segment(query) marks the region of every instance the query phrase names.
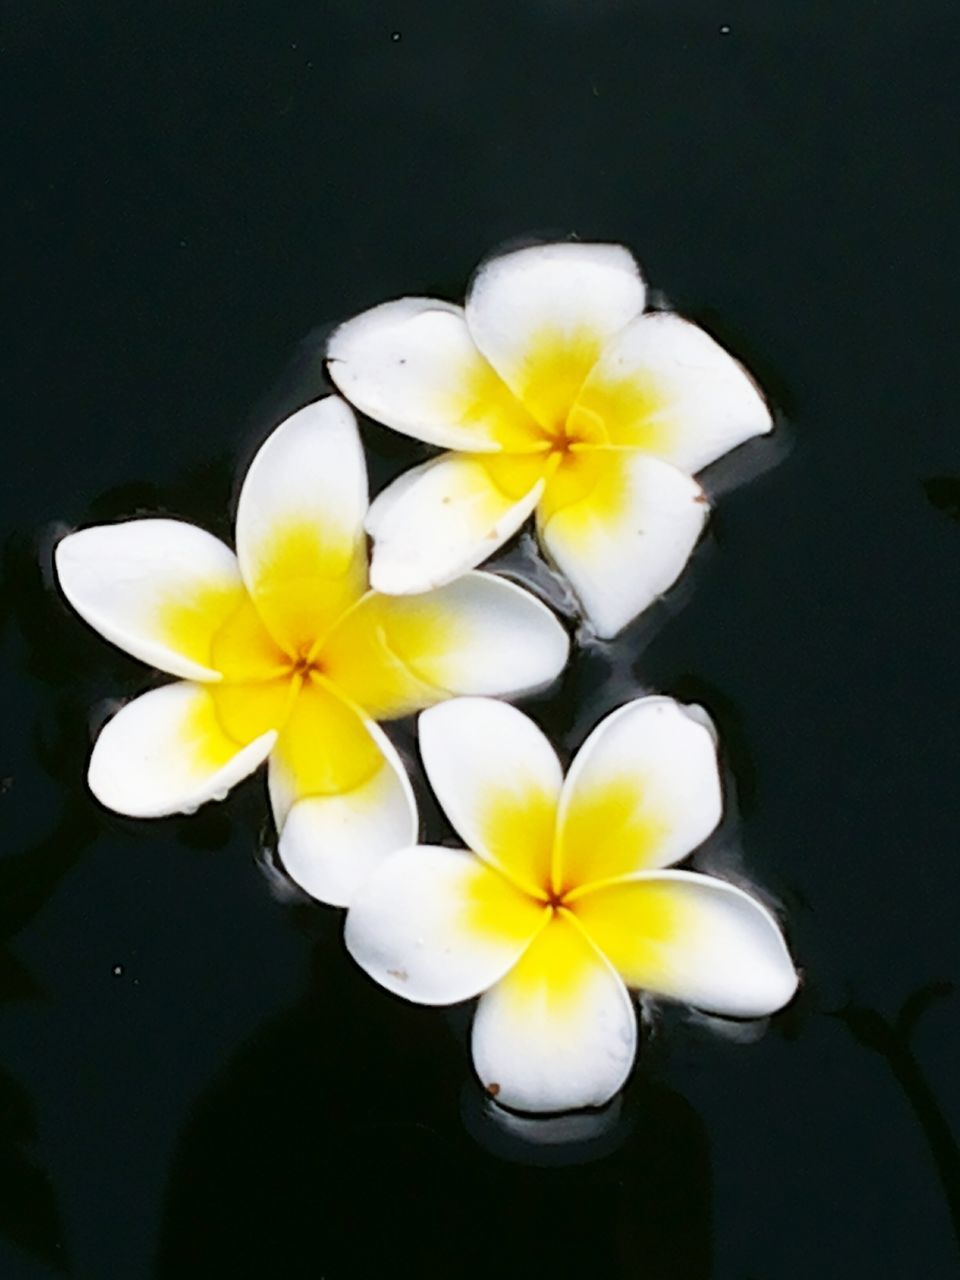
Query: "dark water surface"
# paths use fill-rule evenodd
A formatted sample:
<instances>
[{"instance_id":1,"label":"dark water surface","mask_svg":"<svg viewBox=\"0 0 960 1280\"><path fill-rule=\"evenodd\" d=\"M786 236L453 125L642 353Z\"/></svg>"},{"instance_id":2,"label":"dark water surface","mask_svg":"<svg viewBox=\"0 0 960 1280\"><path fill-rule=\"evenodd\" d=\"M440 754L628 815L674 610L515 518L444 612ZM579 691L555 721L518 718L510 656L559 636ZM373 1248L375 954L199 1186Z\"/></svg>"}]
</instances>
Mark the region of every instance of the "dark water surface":
<instances>
[{"instance_id":1,"label":"dark water surface","mask_svg":"<svg viewBox=\"0 0 960 1280\"><path fill-rule=\"evenodd\" d=\"M128 1280L587 1275L668 1280L945 1279L956 1275L960 1099L960 765L960 579L956 155L959 13L953 4L473 0L122 4L37 0L1 5L0 70L7 86L3 498L3 635L0 882L0 1277ZM716 717L737 791L738 824L725 830L719 858L735 838L749 874L782 904L805 988L756 1043L739 1043L676 1009L657 1018L614 1126L578 1152L526 1147L496 1128L479 1101L466 1056L467 1014L406 1007L373 986L341 953L337 912L281 901L257 861L265 808L261 777L193 818L140 824L103 813L83 791L84 758L107 699L131 696L151 677L85 629L49 590L49 550L58 529L149 511L174 512L227 536L235 475L275 421L324 389L318 336L332 321L402 292L458 296L479 257L513 236L570 234L629 243L657 288L748 360L785 416L779 445L706 479L715 492L746 467L760 474L724 495L680 593L605 653L580 653L560 690L532 707L568 754L607 709L643 687L703 700ZM415 447L369 428L376 484L409 463Z\"/></svg>"}]
</instances>

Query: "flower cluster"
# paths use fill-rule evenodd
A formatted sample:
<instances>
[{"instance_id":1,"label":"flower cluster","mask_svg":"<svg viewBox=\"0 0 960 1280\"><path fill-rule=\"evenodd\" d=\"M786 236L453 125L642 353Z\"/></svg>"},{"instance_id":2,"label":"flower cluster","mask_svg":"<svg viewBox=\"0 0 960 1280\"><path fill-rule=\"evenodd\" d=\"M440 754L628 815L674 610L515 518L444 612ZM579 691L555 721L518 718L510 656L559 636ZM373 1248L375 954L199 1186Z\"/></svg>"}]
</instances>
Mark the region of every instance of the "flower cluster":
<instances>
[{"instance_id":1,"label":"flower cluster","mask_svg":"<svg viewBox=\"0 0 960 1280\"><path fill-rule=\"evenodd\" d=\"M473 1026L473 1061L487 1091L505 1106L541 1113L603 1103L621 1087L634 1061L637 1029L630 987L738 1018L765 1015L790 1000L798 980L776 921L758 901L729 883L675 866L712 834L723 812L715 735L706 713L661 696L636 699L603 720L566 773L538 726L501 698L547 687L568 662L569 636L549 608L522 586L478 568L533 514L542 551L568 583L590 629L610 638L677 580L701 532L709 506L694 475L722 454L772 426L763 398L743 368L701 329L671 313L645 311L645 286L633 257L619 246L563 243L529 247L494 258L478 271L464 306L412 297L375 307L342 325L328 341L328 369L340 393L301 409L269 435L246 474L237 508L235 552L211 535L176 519L139 519L70 533L55 549L58 583L74 610L111 642L176 679L133 699L108 721L95 743L87 777L97 799L119 813L145 818L196 810L266 763L280 861L292 880L321 902L348 908L344 935L349 953L378 983L413 1002L447 1004L481 996ZM364 454L348 401L376 420L446 451L395 480L369 507ZM416 800L405 767L378 722L417 713L425 775L465 848L420 846Z\"/></svg>"}]
</instances>

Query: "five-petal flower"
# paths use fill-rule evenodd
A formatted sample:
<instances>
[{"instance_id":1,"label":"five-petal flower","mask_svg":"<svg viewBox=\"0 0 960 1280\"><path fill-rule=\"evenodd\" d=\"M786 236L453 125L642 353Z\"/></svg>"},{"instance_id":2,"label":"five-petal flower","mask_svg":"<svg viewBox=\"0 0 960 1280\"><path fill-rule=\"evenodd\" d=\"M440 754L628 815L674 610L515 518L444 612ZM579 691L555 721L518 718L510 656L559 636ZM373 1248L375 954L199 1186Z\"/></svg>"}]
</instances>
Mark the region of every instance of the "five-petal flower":
<instances>
[{"instance_id":1,"label":"five-petal flower","mask_svg":"<svg viewBox=\"0 0 960 1280\"><path fill-rule=\"evenodd\" d=\"M700 328L672 313L644 312L647 292L637 264L625 247L604 244L554 243L517 250L488 261L475 276L464 308L429 298L406 298L374 307L340 326L327 346L329 372L344 396L379 422L450 451L401 477L379 496L369 512L368 529L376 541L370 577L375 588L392 593L418 592L440 584L484 561L535 512L541 546L570 582L597 634L609 638L674 583L688 560L707 516L707 500L692 476L748 438L768 431L773 423L763 397L743 367Z\"/></svg>"},{"instance_id":2,"label":"five-petal flower","mask_svg":"<svg viewBox=\"0 0 960 1280\"><path fill-rule=\"evenodd\" d=\"M763 1016L783 1006L796 991L796 973L775 919L758 901L730 883L691 871L670 869L710 835L721 817L722 798L713 733L701 711L656 695L628 703L602 721L578 753L564 781L557 755L536 725L515 708L484 698L458 698L420 716L420 750L432 787L467 849L417 846L391 854L359 889L347 914L346 946L365 971L391 992L423 1004L448 1004L481 995L471 1035L478 1077L498 1102L523 1111L558 1111L604 1103L623 1085L634 1060L637 1030L628 986L686 1002L707 1011L738 1017Z\"/></svg>"},{"instance_id":3,"label":"five-petal flower","mask_svg":"<svg viewBox=\"0 0 960 1280\"><path fill-rule=\"evenodd\" d=\"M310 894L343 906L359 880L388 852L416 840L419 820L404 765L375 721L409 714L458 693L509 694L548 683L564 667L568 636L550 611L525 590L492 574L470 573L440 589L409 597L388 597L368 589L364 522L368 501L365 463L353 413L340 398L330 397L300 410L276 429L256 454L243 485L237 510L237 554L204 530L174 519L144 519L86 529L65 537L56 548L57 575L66 598L88 623L125 651L180 679L139 696L110 718L97 739L89 766L89 786L103 804L123 814L145 817L190 811L225 792L269 757L269 785L284 867Z\"/></svg>"}]
</instances>

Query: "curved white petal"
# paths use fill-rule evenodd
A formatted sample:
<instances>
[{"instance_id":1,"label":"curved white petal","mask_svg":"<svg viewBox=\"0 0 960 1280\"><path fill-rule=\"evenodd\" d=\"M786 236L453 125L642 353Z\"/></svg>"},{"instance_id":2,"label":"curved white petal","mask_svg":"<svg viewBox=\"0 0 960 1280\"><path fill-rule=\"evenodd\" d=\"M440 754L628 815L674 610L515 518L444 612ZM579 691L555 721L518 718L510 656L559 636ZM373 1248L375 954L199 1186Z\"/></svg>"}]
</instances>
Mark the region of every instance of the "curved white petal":
<instances>
[{"instance_id":1,"label":"curved white petal","mask_svg":"<svg viewBox=\"0 0 960 1280\"><path fill-rule=\"evenodd\" d=\"M220 680L220 675L212 664L211 645L218 628L242 604L245 593L233 552L214 536L186 522L168 519L143 519L85 529L62 538L55 550L55 565L59 584L70 605L101 635L135 657L169 674L197 680Z\"/></svg>"},{"instance_id":2,"label":"curved white petal","mask_svg":"<svg viewBox=\"0 0 960 1280\"><path fill-rule=\"evenodd\" d=\"M714 831L722 815L722 795L714 737L698 712L664 696L651 696L631 701L606 717L589 736L570 766L560 798L555 876L564 887L571 888L639 871L667 866L687 856Z\"/></svg>"},{"instance_id":3,"label":"curved white petal","mask_svg":"<svg viewBox=\"0 0 960 1280\"><path fill-rule=\"evenodd\" d=\"M558 803L562 784L562 768L553 747L533 721L511 705L486 698L458 698L425 711L419 718L419 745L427 777L448 819L468 847L528 890L545 897L548 891Z\"/></svg>"},{"instance_id":4,"label":"curved white petal","mask_svg":"<svg viewBox=\"0 0 960 1280\"><path fill-rule=\"evenodd\" d=\"M360 884L378 868L386 856L417 841L418 816L415 798L404 765L387 737L374 725L367 726L384 755L381 769L355 789L339 794L307 797L293 804L282 828L279 843L280 860L291 879L315 899L336 906L348 906Z\"/></svg>"},{"instance_id":5,"label":"curved white petal","mask_svg":"<svg viewBox=\"0 0 960 1280\"><path fill-rule=\"evenodd\" d=\"M798 977L776 920L760 903L739 888L720 880L683 871L640 873L585 893L570 905L594 943L616 967L628 985L680 1000L709 1012L736 1017L756 1017L771 1014L786 1004L795 993Z\"/></svg>"},{"instance_id":6,"label":"curved white petal","mask_svg":"<svg viewBox=\"0 0 960 1280\"><path fill-rule=\"evenodd\" d=\"M762 393L743 366L702 329L674 314L658 313L641 316L607 344L584 385L573 413L600 420L614 443L637 446L692 475L746 440L769 431L774 424Z\"/></svg>"},{"instance_id":7,"label":"curved white petal","mask_svg":"<svg viewBox=\"0 0 960 1280\"><path fill-rule=\"evenodd\" d=\"M492 451L527 441L536 433L532 421L477 349L469 333L462 308L436 299L404 298L374 307L340 326L330 338L327 349L328 370L341 393L370 417L410 436L446 448L469 451Z\"/></svg>"},{"instance_id":8,"label":"curved white petal","mask_svg":"<svg viewBox=\"0 0 960 1280\"><path fill-rule=\"evenodd\" d=\"M708 512L706 499L695 481L671 465L632 449L621 450L599 450L584 458L583 467L589 468L591 485L585 495L562 507L552 503L550 486L538 515L539 537L545 550L570 583L598 636L610 638L672 586L686 565L702 531Z\"/></svg>"},{"instance_id":9,"label":"curved white petal","mask_svg":"<svg viewBox=\"0 0 960 1280\"><path fill-rule=\"evenodd\" d=\"M498 256L481 265L472 282L466 304L467 325L476 344L524 406L544 426L550 428L563 419L606 342L644 310L645 288L638 266L628 250L618 245L568 242L537 245Z\"/></svg>"},{"instance_id":10,"label":"curved white petal","mask_svg":"<svg viewBox=\"0 0 960 1280\"><path fill-rule=\"evenodd\" d=\"M518 892L510 883L466 850L419 846L393 854L356 890L345 924L345 945L355 960L375 980L390 991L416 1003L442 1005L469 999L496 982L517 960L545 922L546 908Z\"/></svg>"},{"instance_id":11,"label":"curved white petal","mask_svg":"<svg viewBox=\"0 0 960 1280\"><path fill-rule=\"evenodd\" d=\"M542 687L554 679L565 666L569 649L568 635L553 613L531 593L495 574L473 571L440 588L420 595L392 596L370 592L331 634L318 655L329 681L372 719L389 719L409 714L452 696L467 694L506 696Z\"/></svg>"},{"instance_id":12,"label":"curved white petal","mask_svg":"<svg viewBox=\"0 0 960 1280\"><path fill-rule=\"evenodd\" d=\"M487 466L479 458L447 454L419 469L414 477L402 476L373 501L366 527L375 540L369 580L374 589L389 594L419 593L444 584L490 557L529 518L543 490L543 480L532 474L528 486L508 493L496 483ZM523 481L527 480L527 464L520 464Z\"/></svg>"},{"instance_id":13,"label":"curved white petal","mask_svg":"<svg viewBox=\"0 0 960 1280\"><path fill-rule=\"evenodd\" d=\"M276 641L289 653L303 653L367 587L363 522L367 509L367 478L362 446L352 410L340 398L331 396L303 408L279 425L261 446L246 475L238 503L236 536L240 571L263 620Z\"/></svg>"},{"instance_id":14,"label":"curved white petal","mask_svg":"<svg viewBox=\"0 0 960 1280\"><path fill-rule=\"evenodd\" d=\"M116 812L134 817L156 817L176 813L191 813L207 801L223 799L231 787L255 770L267 757L278 736L272 729L243 746L227 736L219 724L211 691L201 685L179 682L145 693L122 707L103 728L94 746L88 773L89 788L100 802Z\"/></svg>"},{"instance_id":15,"label":"curved white petal","mask_svg":"<svg viewBox=\"0 0 960 1280\"><path fill-rule=\"evenodd\" d=\"M475 1067L483 1086L502 1104L521 1111L554 1112L604 1104L621 1088L629 1074L636 1053L636 1015L622 980L570 919L560 912L529 947L518 964L494 987L481 998L473 1026L472 1050Z\"/></svg>"}]
</instances>

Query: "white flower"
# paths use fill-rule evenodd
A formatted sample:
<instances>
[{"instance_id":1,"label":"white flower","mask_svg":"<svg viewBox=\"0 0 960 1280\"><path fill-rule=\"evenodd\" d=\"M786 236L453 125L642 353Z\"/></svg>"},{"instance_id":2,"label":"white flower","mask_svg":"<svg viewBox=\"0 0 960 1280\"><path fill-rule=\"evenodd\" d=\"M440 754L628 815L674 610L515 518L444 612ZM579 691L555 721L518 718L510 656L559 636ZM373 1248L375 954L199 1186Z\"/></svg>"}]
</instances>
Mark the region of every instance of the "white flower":
<instances>
[{"instance_id":1,"label":"white flower","mask_svg":"<svg viewBox=\"0 0 960 1280\"><path fill-rule=\"evenodd\" d=\"M605 1103L621 1087L634 1063L637 1019L626 987L638 988L728 1016L753 1017L771 1013L792 998L798 978L774 917L747 893L719 879L670 867L695 849L716 827L723 807L714 740L701 712L664 697L647 697L628 703L606 718L589 737L564 779L554 750L536 725L513 707L482 698L457 699L420 717L420 750L433 789L467 850L419 846L391 854L359 890L347 914L346 945L359 964L385 988L414 1002L442 1005L481 995L472 1031L472 1052L479 1079L501 1104L524 1111L558 1111Z\"/></svg>"},{"instance_id":2,"label":"white flower","mask_svg":"<svg viewBox=\"0 0 960 1280\"><path fill-rule=\"evenodd\" d=\"M405 298L366 311L335 330L328 345L329 372L343 394L369 416L407 434L451 451L395 480L372 505L367 528L376 541L370 579L378 590L400 594L439 585L488 558L535 511L541 546L570 582L598 635L611 637L677 580L697 541L707 515L706 498L692 476L748 438L768 431L773 424L763 398L743 368L706 333L673 313L644 313L646 290L637 265L625 247L599 244L556 243L522 249L488 261L474 278L464 309L435 299Z\"/></svg>"},{"instance_id":3,"label":"white flower","mask_svg":"<svg viewBox=\"0 0 960 1280\"><path fill-rule=\"evenodd\" d=\"M89 785L101 803L118 812L142 818L189 811L225 792L269 757L270 794L285 868L313 896L342 906L356 884L386 853L417 840L417 811L404 766L375 721L405 715L458 693L508 694L544 684L556 676L566 661L569 640L554 615L526 591L494 575L473 572L440 589L412 597L387 597L367 589L367 554L363 526L368 504L366 469L354 416L343 400L333 396L304 408L279 426L257 453L243 484L237 515L237 555L215 537L189 524L171 519L144 519L83 530L63 538L55 552L61 590L78 613L104 637L141 660L181 679L134 698L107 723L96 742L89 767Z\"/></svg>"}]
</instances>

